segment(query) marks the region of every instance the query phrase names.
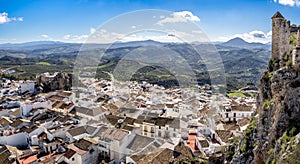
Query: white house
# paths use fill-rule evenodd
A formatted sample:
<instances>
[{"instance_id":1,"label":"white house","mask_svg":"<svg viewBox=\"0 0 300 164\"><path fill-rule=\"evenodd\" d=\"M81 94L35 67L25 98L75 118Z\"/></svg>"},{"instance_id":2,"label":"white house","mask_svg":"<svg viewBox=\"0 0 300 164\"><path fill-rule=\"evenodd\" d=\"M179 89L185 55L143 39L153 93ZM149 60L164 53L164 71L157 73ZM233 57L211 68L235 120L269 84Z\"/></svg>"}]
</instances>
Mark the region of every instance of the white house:
<instances>
[{"instance_id":1,"label":"white house","mask_svg":"<svg viewBox=\"0 0 300 164\"><path fill-rule=\"evenodd\" d=\"M28 134L26 133L15 133L17 134L13 134L8 136L1 136L0 139L0 144L2 145L19 146L27 146L28 144Z\"/></svg>"},{"instance_id":2,"label":"white house","mask_svg":"<svg viewBox=\"0 0 300 164\"><path fill-rule=\"evenodd\" d=\"M20 108L21 108L22 116L28 116L31 110L33 109L42 108L47 109L51 109L51 103L50 101L34 102L33 103L28 100L24 101L26 102L22 102Z\"/></svg>"},{"instance_id":3,"label":"white house","mask_svg":"<svg viewBox=\"0 0 300 164\"><path fill-rule=\"evenodd\" d=\"M57 163L60 163L64 161L65 163L74 164L98 164L98 157L99 155L98 150L96 144L86 139L81 139L72 144L68 145L68 149L65 154L58 159Z\"/></svg>"},{"instance_id":4,"label":"white house","mask_svg":"<svg viewBox=\"0 0 300 164\"><path fill-rule=\"evenodd\" d=\"M19 83L20 87L20 93L22 94L27 91L30 93L33 93L35 90L35 83L32 81L23 81Z\"/></svg>"},{"instance_id":5,"label":"white house","mask_svg":"<svg viewBox=\"0 0 300 164\"><path fill-rule=\"evenodd\" d=\"M255 107L254 105L240 104L238 105L232 105L229 107L222 110L221 115L223 117L224 121L228 121L228 122L232 121L236 122L237 120L242 119L245 117L253 116L251 115L255 112Z\"/></svg>"}]
</instances>

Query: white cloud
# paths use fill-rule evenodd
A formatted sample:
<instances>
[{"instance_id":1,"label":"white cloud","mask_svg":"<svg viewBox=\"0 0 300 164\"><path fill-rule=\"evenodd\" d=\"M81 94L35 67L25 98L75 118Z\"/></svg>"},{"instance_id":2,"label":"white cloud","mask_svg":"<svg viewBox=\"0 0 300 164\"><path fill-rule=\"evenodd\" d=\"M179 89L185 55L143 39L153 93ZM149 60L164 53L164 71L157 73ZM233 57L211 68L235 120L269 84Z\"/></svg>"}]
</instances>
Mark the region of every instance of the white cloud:
<instances>
[{"instance_id":1,"label":"white cloud","mask_svg":"<svg viewBox=\"0 0 300 164\"><path fill-rule=\"evenodd\" d=\"M96 31L96 29L94 28L90 28L90 34L94 34Z\"/></svg>"},{"instance_id":2,"label":"white cloud","mask_svg":"<svg viewBox=\"0 0 300 164\"><path fill-rule=\"evenodd\" d=\"M4 12L2 13L0 13L0 24L8 23L12 21L23 21L23 17L17 17L19 18L14 17L10 18L9 16L8 18L8 13Z\"/></svg>"},{"instance_id":3,"label":"white cloud","mask_svg":"<svg viewBox=\"0 0 300 164\"><path fill-rule=\"evenodd\" d=\"M157 22L158 25L162 25L166 23L171 23L184 22L191 21L196 22L200 21L200 18L192 13L193 12L187 11L183 11L179 12L175 12L171 14L171 17L167 17Z\"/></svg>"},{"instance_id":4,"label":"white cloud","mask_svg":"<svg viewBox=\"0 0 300 164\"><path fill-rule=\"evenodd\" d=\"M93 27L91 27L90 30L89 34L75 35L71 34L67 34L63 36L63 40L65 41L72 42L82 42L87 41L85 40L89 38L89 35L96 35L94 34L98 33L97 29Z\"/></svg>"},{"instance_id":5,"label":"white cloud","mask_svg":"<svg viewBox=\"0 0 300 164\"><path fill-rule=\"evenodd\" d=\"M279 3L279 4L284 5L293 6L291 7L296 6L300 7L300 0L274 0L275 3Z\"/></svg>"},{"instance_id":6,"label":"white cloud","mask_svg":"<svg viewBox=\"0 0 300 164\"><path fill-rule=\"evenodd\" d=\"M203 31L199 30L193 30L192 33L199 34L203 34Z\"/></svg>"},{"instance_id":7,"label":"white cloud","mask_svg":"<svg viewBox=\"0 0 300 164\"><path fill-rule=\"evenodd\" d=\"M66 34L68 35L64 35L63 38L64 40L68 41L81 42L88 38L88 35L76 35Z\"/></svg>"},{"instance_id":8,"label":"white cloud","mask_svg":"<svg viewBox=\"0 0 300 164\"><path fill-rule=\"evenodd\" d=\"M44 34L39 36L42 38L45 39L50 39L49 35Z\"/></svg>"},{"instance_id":9,"label":"white cloud","mask_svg":"<svg viewBox=\"0 0 300 164\"><path fill-rule=\"evenodd\" d=\"M253 31L252 31L248 33L237 34L230 36L225 36L219 37L217 41L227 41L234 38L238 37L243 39L244 40L248 42L255 42L266 43L271 42L272 35L272 31L267 32L269 33L264 33L263 31L255 30Z\"/></svg>"},{"instance_id":10,"label":"white cloud","mask_svg":"<svg viewBox=\"0 0 300 164\"><path fill-rule=\"evenodd\" d=\"M154 36L156 35L138 35L132 34L134 35L126 36L119 41L124 42L128 42L137 41L152 40L160 42L183 42L173 35L175 34L163 35Z\"/></svg>"},{"instance_id":11,"label":"white cloud","mask_svg":"<svg viewBox=\"0 0 300 164\"><path fill-rule=\"evenodd\" d=\"M251 37L252 36L255 38L266 38L267 37L267 33L266 35L265 33L261 31L255 30L256 31L252 31L249 33Z\"/></svg>"},{"instance_id":12,"label":"white cloud","mask_svg":"<svg viewBox=\"0 0 300 164\"><path fill-rule=\"evenodd\" d=\"M111 43L124 37L125 35L114 32L111 32L104 29L97 29L89 38L88 36L88 40L86 40L87 42L92 43Z\"/></svg>"}]
</instances>

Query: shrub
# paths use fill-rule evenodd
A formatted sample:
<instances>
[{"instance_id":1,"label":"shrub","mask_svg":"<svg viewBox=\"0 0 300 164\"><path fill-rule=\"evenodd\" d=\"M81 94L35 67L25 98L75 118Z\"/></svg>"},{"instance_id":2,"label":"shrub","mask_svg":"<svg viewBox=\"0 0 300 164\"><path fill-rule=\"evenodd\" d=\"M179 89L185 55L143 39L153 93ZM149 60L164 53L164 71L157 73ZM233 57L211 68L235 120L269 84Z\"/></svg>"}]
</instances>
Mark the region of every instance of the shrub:
<instances>
[{"instance_id":1,"label":"shrub","mask_svg":"<svg viewBox=\"0 0 300 164\"><path fill-rule=\"evenodd\" d=\"M267 80L269 80L273 77L274 73L275 72L267 72L264 76L263 78Z\"/></svg>"},{"instance_id":2,"label":"shrub","mask_svg":"<svg viewBox=\"0 0 300 164\"><path fill-rule=\"evenodd\" d=\"M288 67L292 67L293 63L292 65L292 61L288 61L287 64Z\"/></svg>"},{"instance_id":3,"label":"shrub","mask_svg":"<svg viewBox=\"0 0 300 164\"><path fill-rule=\"evenodd\" d=\"M263 105L263 109L265 109L269 108L270 105L274 102L274 98L273 98L269 100L264 102Z\"/></svg>"}]
</instances>

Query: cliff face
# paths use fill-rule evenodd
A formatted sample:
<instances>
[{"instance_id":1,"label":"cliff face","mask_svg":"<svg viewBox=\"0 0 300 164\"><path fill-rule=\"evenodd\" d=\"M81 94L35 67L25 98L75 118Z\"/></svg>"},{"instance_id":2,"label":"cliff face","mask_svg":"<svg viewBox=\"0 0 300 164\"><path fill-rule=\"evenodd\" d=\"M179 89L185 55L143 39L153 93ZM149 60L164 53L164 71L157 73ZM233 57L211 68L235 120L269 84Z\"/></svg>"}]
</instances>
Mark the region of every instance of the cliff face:
<instances>
[{"instance_id":1,"label":"cliff face","mask_svg":"<svg viewBox=\"0 0 300 164\"><path fill-rule=\"evenodd\" d=\"M256 117L257 121L254 129L252 129L251 133L245 134L236 148L236 153L231 163L295 163L300 162L300 134L298 134L300 130L300 76L299 63L296 62L298 52L300 45L300 28L294 25L290 26L290 22L285 19L280 13L276 13L272 18L272 30L273 34L272 43L272 56L269 62L268 68L262 75L259 87L259 93L257 97L257 110L258 116ZM289 31L285 33L287 29Z\"/></svg>"},{"instance_id":2,"label":"cliff face","mask_svg":"<svg viewBox=\"0 0 300 164\"><path fill-rule=\"evenodd\" d=\"M264 163L268 161L273 161L278 163L279 155L283 155L284 150L287 145L283 145L281 141L284 136L289 138L285 142L289 141L299 132L300 124L300 111L299 113L300 105L300 78L297 71L291 67L284 67L272 72L268 71L264 73L262 80L261 78L260 90L258 100L258 122L256 128L256 134L253 139L256 144L254 151L254 155L255 163Z\"/></svg>"}]
</instances>

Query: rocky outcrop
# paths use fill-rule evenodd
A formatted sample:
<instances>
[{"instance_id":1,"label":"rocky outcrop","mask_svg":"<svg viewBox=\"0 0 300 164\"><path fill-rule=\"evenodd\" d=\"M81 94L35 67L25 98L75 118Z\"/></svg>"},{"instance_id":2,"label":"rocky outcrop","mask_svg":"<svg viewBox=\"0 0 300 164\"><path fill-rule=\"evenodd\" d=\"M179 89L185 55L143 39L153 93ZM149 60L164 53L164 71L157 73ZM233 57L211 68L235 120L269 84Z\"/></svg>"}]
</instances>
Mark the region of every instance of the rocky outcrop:
<instances>
[{"instance_id":1,"label":"rocky outcrop","mask_svg":"<svg viewBox=\"0 0 300 164\"><path fill-rule=\"evenodd\" d=\"M42 91L45 92L53 91L58 90L69 90L71 89L72 81L72 76L70 73L66 73L58 72L51 75L48 73L42 74L38 76L37 77L37 84L42 87Z\"/></svg>"},{"instance_id":2,"label":"rocky outcrop","mask_svg":"<svg viewBox=\"0 0 300 164\"><path fill-rule=\"evenodd\" d=\"M297 71L293 68L289 67L283 67L273 72L271 78L262 78L260 88L258 106L259 115L258 116L258 123L256 127L257 133L253 140L256 140L256 146L254 152L254 163L264 163L271 160L276 160L275 157L270 157L270 152L275 146L277 143L277 149L282 147L278 146L278 141L286 132L286 134L295 127L296 133L300 127L300 111L299 113L300 105L300 78ZM272 73L267 71L264 75ZM294 134L288 134L292 138Z\"/></svg>"}]
</instances>

